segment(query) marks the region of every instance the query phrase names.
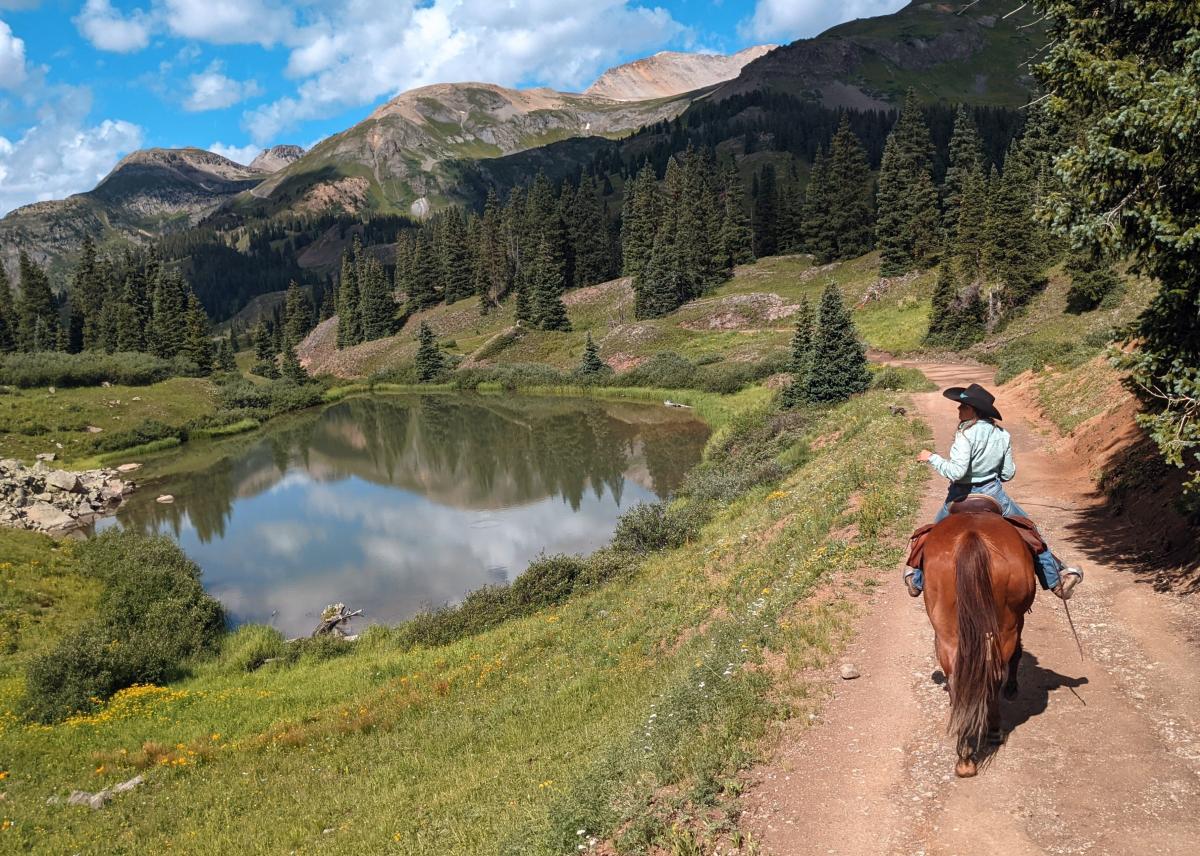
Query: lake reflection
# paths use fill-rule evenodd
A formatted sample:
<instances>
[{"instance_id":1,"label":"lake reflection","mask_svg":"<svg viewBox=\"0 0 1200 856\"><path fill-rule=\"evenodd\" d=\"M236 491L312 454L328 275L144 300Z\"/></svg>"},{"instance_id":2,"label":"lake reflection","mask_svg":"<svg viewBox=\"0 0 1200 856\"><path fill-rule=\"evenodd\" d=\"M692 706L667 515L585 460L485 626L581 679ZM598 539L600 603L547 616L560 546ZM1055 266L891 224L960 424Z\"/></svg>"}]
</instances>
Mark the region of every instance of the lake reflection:
<instances>
[{"instance_id":1,"label":"lake reflection","mask_svg":"<svg viewBox=\"0 0 1200 856\"><path fill-rule=\"evenodd\" d=\"M426 607L455 601L479 586L508 581L539 553L587 552L606 543L623 508L670 494L699 456L709 430L685 414L656 406L547 398L429 395L354 398L288 421L251 438L225 442L231 452L204 471L169 477L143 485L118 514L119 525L173 534L204 571L204 585L225 604L234 622L269 622L290 636L310 632L322 607L336 600L364 610L369 621L397 622ZM176 496L173 506L154 502L160 492Z\"/></svg>"}]
</instances>

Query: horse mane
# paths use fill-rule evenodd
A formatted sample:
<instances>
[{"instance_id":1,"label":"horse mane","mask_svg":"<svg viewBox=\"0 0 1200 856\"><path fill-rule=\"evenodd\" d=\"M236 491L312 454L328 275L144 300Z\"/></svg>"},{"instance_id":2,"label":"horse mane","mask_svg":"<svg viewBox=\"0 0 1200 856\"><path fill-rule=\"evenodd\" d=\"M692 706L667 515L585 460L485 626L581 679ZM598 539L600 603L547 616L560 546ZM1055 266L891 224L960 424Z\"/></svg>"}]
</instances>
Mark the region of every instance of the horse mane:
<instances>
[{"instance_id":1,"label":"horse mane","mask_svg":"<svg viewBox=\"0 0 1200 856\"><path fill-rule=\"evenodd\" d=\"M960 539L955 552L958 642L951 685L951 711L949 731L957 736L960 746L967 740L979 745L987 731L989 709L996 699L1006 665L1002 658L999 628L991 578L991 559L985 541L975 530L968 530Z\"/></svg>"}]
</instances>

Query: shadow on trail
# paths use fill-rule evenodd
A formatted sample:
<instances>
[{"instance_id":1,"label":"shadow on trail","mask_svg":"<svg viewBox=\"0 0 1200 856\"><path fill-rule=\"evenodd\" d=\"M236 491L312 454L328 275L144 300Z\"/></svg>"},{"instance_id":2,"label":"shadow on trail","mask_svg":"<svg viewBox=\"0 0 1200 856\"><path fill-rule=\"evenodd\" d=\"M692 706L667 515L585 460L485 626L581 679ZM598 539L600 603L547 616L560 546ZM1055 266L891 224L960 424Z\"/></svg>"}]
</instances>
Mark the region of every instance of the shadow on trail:
<instances>
[{"instance_id":1,"label":"shadow on trail","mask_svg":"<svg viewBox=\"0 0 1200 856\"><path fill-rule=\"evenodd\" d=\"M1096 502L1087 504L1079 510L1078 519L1066 526L1074 543L1091 561L1108 565L1159 591L1175 591L1187 594L1200 592L1200 521L1189 521L1178 509L1186 472L1166 464L1148 437L1143 437L1120 451L1107 462L1097 479Z\"/></svg>"},{"instance_id":2,"label":"shadow on trail","mask_svg":"<svg viewBox=\"0 0 1200 856\"><path fill-rule=\"evenodd\" d=\"M1006 742L1009 735L1029 721L1047 711L1052 693L1065 689L1074 696L1078 705L1086 706L1086 700L1074 690L1090 683L1086 676L1070 677L1041 666L1035 655L1025 649L1020 664L1018 674L1019 691L1014 699L1002 698L1000 703L1001 719L1000 725ZM980 748L977 758L981 768L989 762L1004 743L995 745L989 744ZM938 669L931 677L935 683L945 686L945 675Z\"/></svg>"}]
</instances>

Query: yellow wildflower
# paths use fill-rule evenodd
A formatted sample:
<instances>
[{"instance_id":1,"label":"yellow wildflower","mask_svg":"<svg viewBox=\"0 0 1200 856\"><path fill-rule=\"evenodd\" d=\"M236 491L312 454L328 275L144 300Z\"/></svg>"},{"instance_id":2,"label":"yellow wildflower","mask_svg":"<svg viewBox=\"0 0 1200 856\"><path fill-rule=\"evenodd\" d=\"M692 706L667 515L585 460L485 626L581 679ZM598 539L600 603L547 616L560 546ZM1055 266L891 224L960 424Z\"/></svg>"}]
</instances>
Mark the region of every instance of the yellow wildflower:
<instances>
[{"instance_id":1,"label":"yellow wildflower","mask_svg":"<svg viewBox=\"0 0 1200 856\"><path fill-rule=\"evenodd\" d=\"M548 780L550 779L544 781L539 784L539 789L544 789L552 787L554 784L554 780Z\"/></svg>"}]
</instances>

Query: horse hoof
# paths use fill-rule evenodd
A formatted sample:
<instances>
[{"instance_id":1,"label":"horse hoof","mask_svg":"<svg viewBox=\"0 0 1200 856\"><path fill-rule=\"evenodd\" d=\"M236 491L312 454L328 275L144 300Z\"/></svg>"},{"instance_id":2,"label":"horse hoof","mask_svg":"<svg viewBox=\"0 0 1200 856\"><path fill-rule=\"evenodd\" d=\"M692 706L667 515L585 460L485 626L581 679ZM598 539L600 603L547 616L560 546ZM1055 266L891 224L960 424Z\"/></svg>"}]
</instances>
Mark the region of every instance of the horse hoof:
<instances>
[{"instance_id":1,"label":"horse hoof","mask_svg":"<svg viewBox=\"0 0 1200 856\"><path fill-rule=\"evenodd\" d=\"M955 767L955 773L958 778L967 778L974 777L977 773L977 764L972 760L959 760Z\"/></svg>"}]
</instances>

